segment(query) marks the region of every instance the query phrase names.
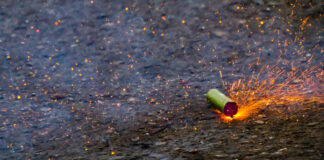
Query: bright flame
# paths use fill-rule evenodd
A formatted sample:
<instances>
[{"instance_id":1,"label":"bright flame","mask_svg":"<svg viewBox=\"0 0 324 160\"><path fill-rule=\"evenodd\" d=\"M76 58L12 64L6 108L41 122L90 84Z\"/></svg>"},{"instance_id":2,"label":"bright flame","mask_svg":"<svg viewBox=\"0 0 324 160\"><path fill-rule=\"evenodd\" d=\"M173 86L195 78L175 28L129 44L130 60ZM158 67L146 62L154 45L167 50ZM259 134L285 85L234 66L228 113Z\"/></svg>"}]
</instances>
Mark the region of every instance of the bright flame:
<instances>
[{"instance_id":1,"label":"bright flame","mask_svg":"<svg viewBox=\"0 0 324 160\"><path fill-rule=\"evenodd\" d=\"M214 111L218 113L223 120L225 122L229 122L233 120L233 118L229 116L227 116L219 111L220 110L214 109Z\"/></svg>"}]
</instances>

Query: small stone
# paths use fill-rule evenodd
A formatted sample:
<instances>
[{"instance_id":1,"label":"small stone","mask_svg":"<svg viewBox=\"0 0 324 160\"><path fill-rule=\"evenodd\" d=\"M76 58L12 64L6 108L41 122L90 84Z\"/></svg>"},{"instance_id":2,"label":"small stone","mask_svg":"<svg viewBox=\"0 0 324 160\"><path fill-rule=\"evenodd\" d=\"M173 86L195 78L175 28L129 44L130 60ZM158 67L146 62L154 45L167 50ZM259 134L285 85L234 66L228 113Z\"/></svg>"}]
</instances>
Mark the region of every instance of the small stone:
<instances>
[{"instance_id":1,"label":"small stone","mask_svg":"<svg viewBox=\"0 0 324 160\"><path fill-rule=\"evenodd\" d=\"M264 124L264 121L260 120L256 120L255 123L260 124Z\"/></svg>"},{"instance_id":2,"label":"small stone","mask_svg":"<svg viewBox=\"0 0 324 160\"><path fill-rule=\"evenodd\" d=\"M226 154L216 154L215 157L220 158L224 158L229 156Z\"/></svg>"},{"instance_id":3,"label":"small stone","mask_svg":"<svg viewBox=\"0 0 324 160\"><path fill-rule=\"evenodd\" d=\"M155 145L157 146L161 146L166 144L166 142L156 142Z\"/></svg>"},{"instance_id":4,"label":"small stone","mask_svg":"<svg viewBox=\"0 0 324 160\"><path fill-rule=\"evenodd\" d=\"M314 126L320 123L318 122L313 122L306 124L309 126Z\"/></svg>"},{"instance_id":5,"label":"small stone","mask_svg":"<svg viewBox=\"0 0 324 160\"><path fill-rule=\"evenodd\" d=\"M38 45L37 48L39 49L43 49L45 47L42 45Z\"/></svg>"},{"instance_id":6,"label":"small stone","mask_svg":"<svg viewBox=\"0 0 324 160\"><path fill-rule=\"evenodd\" d=\"M133 142L139 141L140 137L138 136L131 139Z\"/></svg>"},{"instance_id":7,"label":"small stone","mask_svg":"<svg viewBox=\"0 0 324 160\"><path fill-rule=\"evenodd\" d=\"M73 48L79 45L75 44L73 44L69 46L72 48Z\"/></svg>"},{"instance_id":8,"label":"small stone","mask_svg":"<svg viewBox=\"0 0 324 160\"><path fill-rule=\"evenodd\" d=\"M156 123L152 121L148 122L149 125L156 125L158 123Z\"/></svg>"},{"instance_id":9,"label":"small stone","mask_svg":"<svg viewBox=\"0 0 324 160\"><path fill-rule=\"evenodd\" d=\"M101 50L105 50L105 47L104 46L100 46L99 49Z\"/></svg>"},{"instance_id":10,"label":"small stone","mask_svg":"<svg viewBox=\"0 0 324 160\"><path fill-rule=\"evenodd\" d=\"M222 152L223 151L218 151L217 153L216 151L215 157L220 158L224 158L229 156L229 155Z\"/></svg>"},{"instance_id":11,"label":"small stone","mask_svg":"<svg viewBox=\"0 0 324 160\"><path fill-rule=\"evenodd\" d=\"M104 101L98 100L98 102L97 100L98 104L104 104Z\"/></svg>"},{"instance_id":12,"label":"small stone","mask_svg":"<svg viewBox=\"0 0 324 160\"><path fill-rule=\"evenodd\" d=\"M247 139L243 138L238 141L240 142L238 143L243 144L251 142Z\"/></svg>"},{"instance_id":13,"label":"small stone","mask_svg":"<svg viewBox=\"0 0 324 160\"><path fill-rule=\"evenodd\" d=\"M127 99L128 102L133 103L138 102L138 99L134 98L135 97L131 97Z\"/></svg>"},{"instance_id":14,"label":"small stone","mask_svg":"<svg viewBox=\"0 0 324 160\"><path fill-rule=\"evenodd\" d=\"M123 64L125 62L121 61L112 61L114 62L110 62L110 64L115 65Z\"/></svg>"},{"instance_id":15,"label":"small stone","mask_svg":"<svg viewBox=\"0 0 324 160\"><path fill-rule=\"evenodd\" d=\"M262 150L261 148L253 148L252 151L254 152L258 152Z\"/></svg>"},{"instance_id":16,"label":"small stone","mask_svg":"<svg viewBox=\"0 0 324 160\"><path fill-rule=\"evenodd\" d=\"M51 109L46 107L42 107L40 110L43 112L46 112L51 110Z\"/></svg>"},{"instance_id":17,"label":"small stone","mask_svg":"<svg viewBox=\"0 0 324 160\"><path fill-rule=\"evenodd\" d=\"M216 30L214 31L213 32L213 33L215 36L222 37L228 34L227 33L227 32L220 30Z\"/></svg>"},{"instance_id":18,"label":"small stone","mask_svg":"<svg viewBox=\"0 0 324 160\"><path fill-rule=\"evenodd\" d=\"M268 5L273 6L277 6L283 3L281 2L274 1L270 1L269 0Z\"/></svg>"},{"instance_id":19,"label":"small stone","mask_svg":"<svg viewBox=\"0 0 324 160\"><path fill-rule=\"evenodd\" d=\"M114 23L108 22L109 23L106 23L102 26L108 27L110 27L114 26Z\"/></svg>"},{"instance_id":20,"label":"small stone","mask_svg":"<svg viewBox=\"0 0 324 160\"><path fill-rule=\"evenodd\" d=\"M247 21L245 19L242 19L238 20L239 24L245 24Z\"/></svg>"},{"instance_id":21,"label":"small stone","mask_svg":"<svg viewBox=\"0 0 324 160\"><path fill-rule=\"evenodd\" d=\"M266 152L262 152L262 153L259 154L261 155L268 155L270 153Z\"/></svg>"},{"instance_id":22,"label":"small stone","mask_svg":"<svg viewBox=\"0 0 324 160\"><path fill-rule=\"evenodd\" d=\"M255 138L259 137L256 135L252 135L251 138L255 139Z\"/></svg>"},{"instance_id":23,"label":"small stone","mask_svg":"<svg viewBox=\"0 0 324 160\"><path fill-rule=\"evenodd\" d=\"M276 155L281 155L285 150L286 152L287 148L283 148L281 149L280 149L272 154Z\"/></svg>"},{"instance_id":24,"label":"small stone","mask_svg":"<svg viewBox=\"0 0 324 160\"><path fill-rule=\"evenodd\" d=\"M260 114L259 113L258 118L265 118L267 116L264 114Z\"/></svg>"},{"instance_id":25,"label":"small stone","mask_svg":"<svg viewBox=\"0 0 324 160\"><path fill-rule=\"evenodd\" d=\"M196 148L191 148L187 150L187 152L192 153L197 153L198 151L198 149Z\"/></svg>"},{"instance_id":26,"label":"small stone","mask_svg":"<svg viewBox=\"0 0 324 160\"><path fill-rule=\"evenodd\" d=\"M265 10L269 12L270 10L271 12L271 8L269 7L268 6Z\"/></svg>"}]
</instances>

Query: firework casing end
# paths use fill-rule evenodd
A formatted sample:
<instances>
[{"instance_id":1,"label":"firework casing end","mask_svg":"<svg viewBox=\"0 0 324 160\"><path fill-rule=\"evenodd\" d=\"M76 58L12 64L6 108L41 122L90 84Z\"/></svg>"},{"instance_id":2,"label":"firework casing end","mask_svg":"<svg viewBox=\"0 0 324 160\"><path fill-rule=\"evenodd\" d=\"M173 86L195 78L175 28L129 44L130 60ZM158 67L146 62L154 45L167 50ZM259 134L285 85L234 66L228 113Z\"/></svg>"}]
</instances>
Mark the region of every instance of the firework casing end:
<instances>
[{"instance_id":1,"label":"firework casing end","mask_svg":"<svg viewBox=\"0 0 324 160\"><path fill-rule=\"evenodd\" d=\"M206 96L208 101L212 104L212 106L216 108L227 116L231 116L231 117L237 113L238 111L238 107L236 103L232 100L219 91L220 90L214 89L210 89L207 94Z\"/></svg>"}]
</instances>

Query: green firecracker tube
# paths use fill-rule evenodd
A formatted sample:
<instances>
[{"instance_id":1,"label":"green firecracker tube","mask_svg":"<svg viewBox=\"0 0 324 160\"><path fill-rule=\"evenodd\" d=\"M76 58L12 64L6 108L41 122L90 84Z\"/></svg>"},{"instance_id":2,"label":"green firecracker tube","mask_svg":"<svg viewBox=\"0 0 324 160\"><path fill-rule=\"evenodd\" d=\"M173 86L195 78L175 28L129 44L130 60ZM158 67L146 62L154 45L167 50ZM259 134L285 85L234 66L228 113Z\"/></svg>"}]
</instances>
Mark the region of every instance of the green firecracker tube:
<instances>
[{"instance_id":1,"label":"green firecracker tube","mask_svg":"<svg viewBox=\"0 0 324 160\"><path fill-rule=\"evenodd\" d=\"M238 107L236 103L219 91L220 90L214 89L210 89L207 94L206 96L208 101L216 108L227 116L231 116L231 117L235 115L238 111Z\"/></svg>"}]
</instances>

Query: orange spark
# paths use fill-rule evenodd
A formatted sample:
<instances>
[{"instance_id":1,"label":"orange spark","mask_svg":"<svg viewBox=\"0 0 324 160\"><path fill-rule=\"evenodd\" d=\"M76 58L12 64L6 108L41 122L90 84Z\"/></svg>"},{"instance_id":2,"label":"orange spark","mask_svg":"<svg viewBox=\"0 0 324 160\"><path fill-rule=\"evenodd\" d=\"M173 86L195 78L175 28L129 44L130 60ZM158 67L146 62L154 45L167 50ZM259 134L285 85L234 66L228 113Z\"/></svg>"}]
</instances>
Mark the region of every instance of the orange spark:
<instances>
[{"instance_id":1,"label":"orange spark","mask_svg":"<svg viewBox=\"0 0 324 160\"><path fill-rule=\"evenodd\" d=\"M239 106L238 113L232 117L228 117L222 114L221 113L221 117L225 122L229 122L233 119L243 120L254 114L258 113L259 110L265 108L269 106L287 106L291 105L302 104L306 102L313 102L324 103L324 92L323 94L324 86L323 84L324 80L323 74L324 72L319 66L316 66L303 70L295 68L289 72L280 68L276 66L272 67L264 66L258 74L251 76L251 78L240 79L236 82L232 83L227 89L230 96ZM264 73L267 77L262 79L259 76ZM215 111L219 113L219 111Z\"/></svg>"}]
</instances>

